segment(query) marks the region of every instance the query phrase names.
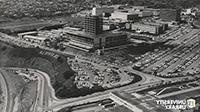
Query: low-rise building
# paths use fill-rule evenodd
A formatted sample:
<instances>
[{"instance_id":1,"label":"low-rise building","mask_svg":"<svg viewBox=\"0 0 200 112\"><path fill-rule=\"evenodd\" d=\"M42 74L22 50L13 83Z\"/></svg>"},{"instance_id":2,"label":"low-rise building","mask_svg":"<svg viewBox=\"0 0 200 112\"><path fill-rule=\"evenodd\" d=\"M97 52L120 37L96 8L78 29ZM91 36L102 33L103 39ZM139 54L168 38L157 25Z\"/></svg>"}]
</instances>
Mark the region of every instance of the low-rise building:
<instances>
[{"instance_id":1,"label":"low-rise building","mask_svg":"<svg viewBox=\"0 0 200 112\"><path fill-rule=\"evenodd\" d=\"M26 35L22 37L24 38L22 39L32 42L41 44L47 39L44 37L42 37L30 35Z\"/></svg>"},{"instance_id":2,"label":"low-rise building","mask_svg":"<svg viewBox=\"0 0 200 112\"><path fill-rule=\"evenodd\" d=\"M82 31L76 31L68 30L64 32L66 33L66 34L69 39L70 39L70 43L69 43L71 47L73 46L80 47L82 49L86 49L90 50L91 49L106 48L122 45L126 44L127 42L127 35L123 33L106 32L105 32L101 34L96 35L92 35Z\"/></svg>"},{"instance_id":3,"label":"low-rise building","mask_svg":"<svg viewBox=\"0 0 200 112\"><path fill-rule=\"evenodd\" d=\"M153 16L153 12L151 11L146 10L142 11L135 11L131 13L135 14L139 14L137 15L142 18L143 17L148 17Z\"/></svg>"},{"instance_id":4,"label":"low-rise building","mask_svg":"<svg viewBox=\"0 0 200 112\"><path fill-rule=\"evenodd\" d=\"M108 13L110 14L114 12L114 7L94 7L92 10L92 15L94 16L98 16Z\"/></svg>"},{"instance_id":5,"label":"low-rise building","mask_svg":"<svg viewBox=\"0 0 200 112\"><path fill-rule=\"evenodd\" d=\"M168 26L167 24L153 23L126 23L126 29L135 31L141 33L148 33L156 35L160 34L167 30Z\"/></svg>"},{"instance_id":6,"label":"low-rise building","mask_svg":"<svg viewBox=\"0 0 200 112\"><path fill-rule=\"evenodd\" d=\"M127 12L119 11L115 11L115 12L111 14L111 19L117 19L121 20L121 22L133 21L137 21L138 19L138 14L131 13Z\"/></svg>"},{"instance_id":7,"label":"low-rise building","mask_svg":"<svg viewBox=\"0 0 200 112\"><path fill-rule=\"evenodd\" d=\"M160 19L162 19L164 21L175 21L180 22L181 18L181 10L175 9L160 9L159 11L159 15Z\"/></svg>"},{"instance_id":8,"label":"low-rise building","mask_svg":"<svg viewBox=\"0 0 200 112\"><path fill-rule=\"evenodd\" d=\"M117 27L113 24L103 24L103 30L105 31L112 30L113 30Z\"/></svg>"}]
</instances>

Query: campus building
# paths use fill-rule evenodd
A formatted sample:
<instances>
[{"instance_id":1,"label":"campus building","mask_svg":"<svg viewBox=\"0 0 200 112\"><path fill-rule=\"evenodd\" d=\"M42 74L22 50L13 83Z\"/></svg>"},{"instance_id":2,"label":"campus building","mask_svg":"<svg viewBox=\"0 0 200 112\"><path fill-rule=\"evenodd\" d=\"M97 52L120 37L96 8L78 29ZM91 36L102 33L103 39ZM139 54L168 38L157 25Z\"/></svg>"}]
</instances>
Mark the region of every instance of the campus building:
<instances>
[{"instance_id":1,"label":"campus building","mask_svg":"<svg viewBox=\"0 0 200 112\"><path fill-rule=\"evenodd\" d=\"M154 35L158 35L162 33L167 30L168 26L167 24L154 23L150 23L146 22L147 23L126 23L126 28L127 30L131 30L141 33L149 33Z\"/></svg>"},{"instance_id":2,"label":"campus building","mask_svg":"<svg viewBox=\"0 0 200 112\"><path fill-rule=\"evenodd\" d=\"M98 16L90 15L92 16L87 16L85 17L84 26L84 31L68 29L64 30L65 35L70 39L68 46L83 50L99 49L104 48L117 47L115 46L125 45L127 42L127 35L123 33L107 31L103 31L103 21L102 16Z\"/></svg>"},{"instance_id":3,"label":"campus building","mask_svg":"<svg viewBox=\"0 0 200 112\"><path fill-rule=\"evenodd\" d=\"M165 21L175 21L180 22L181 18L181 10L175 9L160 9L159 11L159 15L160 19L161 19Z\"/></svg>"},{"instance_id":4,"label":"campus building","mask_svg":"<svg viewBox=\"0 0 200 112\"><path fill-rule=\"evenodd\" d=\"M86 50L102 48L108 48L117 46L124 45L127 43L127 35L123 33L110 32L106 32L96 35L92 35L82 31L72 31L69 30L65 31L66 35L70 38L70 44L68 44L72 47L74 47L80 49L86 49Z\"/></svg>"},{"instance_id":5,"label":"campus building","mask_svg":"<svg viewBox=\"0 0 200 112\"><path fill-rule=\"evenodd\" d=\"M84 26L85 32L93 35L101 34L103 31L103 18L100 16L86 16L84 22Z\"/></svg>"},{"instance_id":6,"label":"campus building","mask_svg":"<svg viewBox=\"0 0 200 112\"><path fill-rule=\"evenodd\" d=\"M95 16L100 16L104 15L104 16L108 15L112 15L110 14L114 12L114 7L94 7L92 10L92 15Z\"/></svg>"},{"instance_id":7,"label":"campus building","mask_svg":"<svg viewBox=\"0 0 200 112\"><path fill-rule=\"evenodd\" d=\"M111 14L111 19L120 20L121 22L134 21L138 21L139 17L138 19L138 14L131 13L123 11L113 11L115 12Z\"/></svg>"}]
</instances>

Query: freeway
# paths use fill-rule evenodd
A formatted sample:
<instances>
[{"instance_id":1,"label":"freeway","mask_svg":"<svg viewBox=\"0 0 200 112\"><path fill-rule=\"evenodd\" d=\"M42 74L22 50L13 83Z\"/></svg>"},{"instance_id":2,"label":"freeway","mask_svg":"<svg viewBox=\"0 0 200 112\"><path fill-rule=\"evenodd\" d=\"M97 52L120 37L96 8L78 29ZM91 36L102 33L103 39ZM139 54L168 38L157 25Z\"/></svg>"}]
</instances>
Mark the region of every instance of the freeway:
<instances>
[{"instance_id":1,"label":"freeway","mask_svg":"<svg viewBox=\"0 0 200 112\"><path fill-rule=\"evenodd\" d=\"M60 109L66 106L72 105L76 105L86 103L93 101L96 101L109 98L108 97L108 94L113 91L121 91L129 88L130 89L138 85L141 85L147 81L147 82L151 82L151 84L156 84L159 82L157 82L154 80L150 79L150 77L146 78L145 78L141 81L137 83L133 84L129 86L125 86L120 88L111 89L103 92L94 93L94 94L83 97L67 99L60 99L56 98L54 89L53 88L50 82L50 78L49 78L48 74L45 73L38 70L32 69L27 69L31 72L38 76L38 82L37 97L33 107L32 108L32 112L43 112L46 110ZM5 68L3 69L21 70L25 70L25 68ZM137 74L141 74L142 77L146 77L144 76L148 74L146 74L139 72L135 73ZM129 68L127 69L132 69L130 68Z\"/></svg>"},{"instance_id":2,"label":"freeway","mask_svg":"<svg viewBox=\"0 0 200 112\"><path fill-rule=\"evenodd\" d=\"M3 90L3 93L5 93L5 97L4 95L5 99L5 106L3 111L1 112L12 112L13 110L13 100L11 99L11 95L10 95L8 82L6 81L6 77L3 75L7 74L0 69L0 81L2 85L1 86Z\"/></svg>"},{"instance_id":3,"label":"freeway","mask_svg":"<svg viewBox=\"0 0 200 112\"><path fill-rule=\"evenodd\" d=\"M33 69L27 69L31 72L38 76L37 99L32 107L32 111L30 112L39 112L52 111L56 111L65 107L70 106L78 105L90 102L97 101L104 99L106 99L109 97L109 93L115 91L124 91L129 93L136 92L146 89L147 89L150 87L154 86L154 87L159 85L162 83L166 83L172 80L173 79L165 79L161 78L134 70L129 66L127 67L124 67L119 69L123 71L126 70L133 73L141 76L142 78L142 80L134 84L130 84L130 85L118 88L116 88L104 91L105 92L99 92L89 95L82 97L67 99L60 99L56 98L54 89L53 88L50 82L50 78L49 78L48 74L45 73L41 71ZM54 52L58 52L60 53L62 52L58 51L41 46L28 42L26 42L22 40L16 39L10 36L5 38L9 38L11 40L15 40L12 42L20 43L24 43L24 45L34 46L38 46L46 50L50 50ZM23 68L4 68L6 69L21 70L25 68ZM173 78L174 81L182 80L185 78ZM10 111L7 112L12 112L11 109L8 108L8 106L5 107ZM75 54L70 54L70 53L68 54L73 55ZM66 54L66 52L63 53Z\"/></svg>"},{"instance_id":4,"label":"freeway","mask_svg":"<svg viewBox=\"0 0 200 112\"><path fill-rule=\"evenodd\" d=\"M55 97L55 92L52 87L50 83L50 79L47 74L38 70L32 69L27 69L31 72L37 75L38 77L38 82L39 80L38 87L37 100L36 100L34 108L32 112L43 112L48 111L50 112L59 110L65 107L72 106L89 103L90 102L98 101L100 100L109 98L109 93L115 91L124 91L129 93L136 92L147 89L150 87L154 87L164 83L170 81L172 81L172 79L167 80L163 80L159 79L155 80L147 79L149 80L143 80L143 82L141 82L118 88L108 90L103 92L99 92L89 95L82 97L67 99L59 99ZM173 78L174 81L173 82L179 81L183 81L183 80L185 77L181 78ZM24 68L3 68L5 69L20 70L24 70ZM142 73L134 70L131 72L134 72L138 74L146 75L148 74ZM194 78L187 78L192 80ZM9 111L7 112L11 112L13 111Z\"/></svg>"},{"instance_id":5,"label":"freeway","mask_svg":"<svg viewBox=\"0 0 200 112\"><path fill-rule=\"evenodd\" d=\"M161 99L162 98L167 98L168 97L177 95L185 93L190 92L197 90L200 90L200 87L193 87L195 88L187 89L183 90L170 93L162 95L157 96L157 98Z\"/></svg>"},{"instance_id":6,"label":"freeway","mask_svg":"<svg viewBox=\"0 0 200 112\"><path fill-rule=\"evenodd\" d=\"M42 112L46 110L47 107L48 109L49 103L49 102L55 100L55 101L58 100L55 96L55 92L53 88L50 83L50 79L47 74L38 70L32 69L27 69L32 73L33 73L37 76L38 82L37 90L37 94L35 102L32 107L31 110L31 112ZM25 68L13 68L9 67L11 68L4 68L2 69L13 70L25 70Z\"/></svg>"},{"instance_id":7,"label":"freeway","mask_svg":"<svg viewBox=\"0 0 200 112\"><path fill-rule=\"evenodd\" d=\"M72 101L68 101L56 104L51 105L48 110L53 111L57 111L65 107L69 107L83 104L94 102L105 99L109 98L109 93L115 91L120 91L118 92L123 91L129 93L133 93L148 89L152 87L156 87L162 85L160 84L167 85L173 83L180 82L184 81L185 80L185 76L184 78L174 78L172 82L170 83L168 82L171 80L156 81L152 82L144 83L141 85L131 85L120 88L114 89L99 93L95 93L95 94L80 98L77 99ZM189 80L194 80L194 78L189 78ZM199 76L198 78L200 78Z\"/></svg>"},{"instance_id":8,"label":"freeway","mask_svg":"<svg viewBox=\"0 0 200 112\"><path fill-rule=\"evenodd\" d=\"M188 38L187 42L186 40L185 43L181 44L172 50L168 52L165 53L167 54L165 54L160 57L162 59L158 61L155 61L157 62L151 64L151 65L146 68L145 68L144 72L145 71L147 72L152 70L152 68L154 68L158 65L159 65L165 61L165 60L173 57L173 55L179 52L180 52L180 50L187 46L191 46L193 44L197 41L198 41L198 36L200 33L200 32L199 32L195 30L195 32L191 32L187 34L189 35L185 35L181 38Z\"/></svg>"}]
</instances>

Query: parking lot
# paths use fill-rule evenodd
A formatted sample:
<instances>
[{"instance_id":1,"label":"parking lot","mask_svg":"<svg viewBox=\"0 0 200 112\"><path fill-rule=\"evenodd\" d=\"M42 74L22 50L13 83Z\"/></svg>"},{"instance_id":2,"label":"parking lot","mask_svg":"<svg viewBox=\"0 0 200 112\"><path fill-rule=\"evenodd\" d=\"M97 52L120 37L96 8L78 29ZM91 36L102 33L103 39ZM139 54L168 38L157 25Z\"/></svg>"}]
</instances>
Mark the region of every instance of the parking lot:
<instances>
[{"instance_id":1,"label":"parking lot","mask_svg":"<svg viewBox=\"0 0 200 112\"><path fill-rule=\"evenodd\" d=\"M139 61L133 64L133 68L148 73L163 77L169 77L167 78L179 76L192 75L196 74L200 72L199 67L199 62L200 58L199 53L199 36L200 34L198 29L192 29L189 27L183 27L185 28L181 28L177 29L169 34L173 34L167 38L173 38L173 41L167 42L166 45L173 45L176 47L170 48L164 48L166 49L160 48L156 49L152 52L148 52L145 54L136 58Z\"/></svg>"},{"instance_id":2,"label":"parking lot","mask_svg":"<svg viewBox=\"0 0 200 112\"><path fill-rule=\"evenodd\" d=\"M95 61L80 57L76 57L76 59L69 59L68 62L72 69L76 72L75 76L75 82L77 87L80 88L86 87L91 88L95 85L102 86L100 87L106 88L110 88L118 86L120 86L131 83L134 79L134 76L132 76L125 72L120 70L119 67L115 66L111 66L107 64L105 63L107 62L101 63L101 64Z\"/></svg>"}]
</instances>

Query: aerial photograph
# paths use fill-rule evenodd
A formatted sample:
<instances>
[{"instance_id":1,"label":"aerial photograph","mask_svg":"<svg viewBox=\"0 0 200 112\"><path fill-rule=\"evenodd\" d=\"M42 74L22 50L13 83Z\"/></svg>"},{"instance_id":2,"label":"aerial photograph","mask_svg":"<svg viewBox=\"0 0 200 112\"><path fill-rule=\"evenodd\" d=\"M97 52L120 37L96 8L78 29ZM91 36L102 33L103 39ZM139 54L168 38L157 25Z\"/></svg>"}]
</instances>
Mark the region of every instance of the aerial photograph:
<instances>
[{"instance_id":1,"label":"aerial photograph","mask_svg":"<svg viewBox=\"0 0 200 112\"><path fill-rule=\"evenodd\" d=\"M200 0L0 0L0 112L200 112Z\"/></svg>"}]
</instances>

